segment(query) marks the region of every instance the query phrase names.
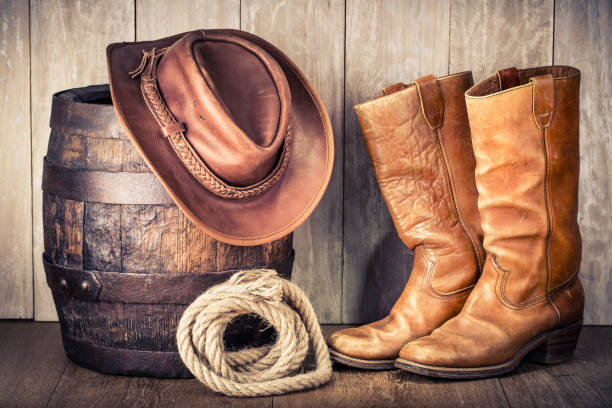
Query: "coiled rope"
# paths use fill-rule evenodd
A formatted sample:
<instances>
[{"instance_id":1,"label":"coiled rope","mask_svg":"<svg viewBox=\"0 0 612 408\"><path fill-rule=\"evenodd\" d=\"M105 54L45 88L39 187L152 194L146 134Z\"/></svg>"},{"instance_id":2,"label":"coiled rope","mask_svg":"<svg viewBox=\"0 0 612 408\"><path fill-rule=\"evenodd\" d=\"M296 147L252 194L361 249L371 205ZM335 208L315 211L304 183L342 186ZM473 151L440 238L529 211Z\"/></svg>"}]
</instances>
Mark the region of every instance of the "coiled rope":
<instances>
[{"instance_id":1,"label":"coiled rope","mask_svg":"<svg viewBox=\"0 0 612 408\"><path fill-rule=\"evenodd\" d=\"M196 378L213 390L231 396L241 397L275 395L318 386L330 381L332 370L329 352L314 311L307 297L299 287L280 277L273 270L260 269L242 271L235 274L226 282L210 288L196 299L184 312L177 329L177 342L180 355L184 363ZM237 317L246 314L256 314L268 322L277 330L277 341L271 345L234 351L225 350L223 338L227 326ZM303 363L309 349L309 337L312 344L317 366L315 370L303 373L296 373Z\"/></svg>"}]
</instances>

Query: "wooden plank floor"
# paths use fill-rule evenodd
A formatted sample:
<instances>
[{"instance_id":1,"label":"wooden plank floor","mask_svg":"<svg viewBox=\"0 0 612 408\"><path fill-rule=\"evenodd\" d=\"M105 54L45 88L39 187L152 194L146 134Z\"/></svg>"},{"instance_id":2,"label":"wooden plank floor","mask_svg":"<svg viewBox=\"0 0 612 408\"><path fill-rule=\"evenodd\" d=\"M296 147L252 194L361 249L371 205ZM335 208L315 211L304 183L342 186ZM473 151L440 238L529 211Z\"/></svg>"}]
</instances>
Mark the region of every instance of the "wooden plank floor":
<instances>
[{"instance_id":1,"label":"wooden plank floor","mask_svg":"<svg viewBox=\"0 0 612 408\"><path fill-rule=\"evenodd\" d=\"M102 375L80 367L67 360L62 347L58 324L26 321L0 321L0 407L186 407L190 406L289 407L452 407L456 406L477 407L612 407L612 326L588 326L583 329L576 355L571 362L554 366L546 366L523 362L516 372L500 378L472 381L435 380L399 371L367 372L339 367L335 367L332 382L315 390L274 397L245 399L224 397L209 391L195 380L170 380ZM325 325L324 331L327 335L342 326Z\"/></svg>"}]
</instances>

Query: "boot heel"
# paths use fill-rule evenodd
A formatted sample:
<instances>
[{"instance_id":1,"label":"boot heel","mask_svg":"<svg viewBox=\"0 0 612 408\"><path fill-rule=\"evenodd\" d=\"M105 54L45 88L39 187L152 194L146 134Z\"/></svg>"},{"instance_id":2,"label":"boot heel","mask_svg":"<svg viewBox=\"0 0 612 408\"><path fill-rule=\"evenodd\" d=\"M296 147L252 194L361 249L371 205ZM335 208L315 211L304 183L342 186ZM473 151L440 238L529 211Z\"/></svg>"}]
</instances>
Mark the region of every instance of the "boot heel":
<instances>
[{"instance_id":1,"label":"boot heel","mask_svg":"<svg viewBox=\"0 0 612 408\"><path fill-rule=\"evenodd\" d=\"M527 357L531 361L544 364L554 364L564 362L572 359L578 340L582 325L582 319L580 321L564 328L552 332L548 338L540 345L530 353Z\"/></svg>"}]
</instances>

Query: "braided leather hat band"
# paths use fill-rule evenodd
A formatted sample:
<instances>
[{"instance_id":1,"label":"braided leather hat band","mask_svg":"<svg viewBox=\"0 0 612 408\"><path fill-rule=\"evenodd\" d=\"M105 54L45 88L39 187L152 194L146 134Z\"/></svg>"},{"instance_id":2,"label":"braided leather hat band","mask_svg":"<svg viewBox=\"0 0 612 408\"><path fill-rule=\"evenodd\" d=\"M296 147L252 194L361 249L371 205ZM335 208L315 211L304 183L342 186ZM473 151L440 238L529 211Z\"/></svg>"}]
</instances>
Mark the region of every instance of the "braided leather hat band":
<instances>
[{"instance_id":1,"label":"braided leather hat band","mask_svg":"<svg viewBox=\"0 0 612 408\"><path fill-rule=\"evenodd\" d=\"M271 188L283 175L289 163L290 153L290 147L294 118L290 116L288 125L279 159L273 170L262 180L249 186L241 187L229 185L217 176L205 163L185 136L186 129L183 124L177 121L166 105L158 89L156 74L158 61L166 52L168 48L163 48L157 51L153 48L149 51L143 51L143 56L140 65L133 71L129 73L132 78L141 77L141 91L147 106L161 128L164 135L167 139L180 160L192 175L208 190L219 197L238 200L251 198L260 194Z\"/></svg>"}]
</instances>

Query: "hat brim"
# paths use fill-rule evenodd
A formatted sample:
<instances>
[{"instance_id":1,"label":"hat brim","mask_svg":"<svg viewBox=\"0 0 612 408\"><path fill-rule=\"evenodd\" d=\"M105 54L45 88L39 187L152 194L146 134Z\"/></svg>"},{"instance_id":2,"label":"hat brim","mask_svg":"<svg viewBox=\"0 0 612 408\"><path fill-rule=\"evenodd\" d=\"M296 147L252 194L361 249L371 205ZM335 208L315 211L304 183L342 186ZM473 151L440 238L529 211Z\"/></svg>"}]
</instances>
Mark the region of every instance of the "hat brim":
<instances>
[{"instance_id":1,"label":"hat brim","mask_svg":"<svg viewBox=\"0 0 612 408\"><path fill-rule=\"evenodd\" d=\"M212 193L196 180L182 163L166 139L142 97L139 80L130 78L129 72L138 66L142 58L142 51L169 46L181 38L182 34L155 41L111 44L107 49L107 56L111 94L115 110L129 137L179 208L197 225L214 238L227 243L237 245L258 245L282 238L292 232L306 220L322 198L332 173L334 152L332 127L323 104L304 75L290 59L275 47L257 36L240 30L205 30L241 37L260 47L273 57L284 71L291 92L292 112L294 122L289 164L283 176L274 186L252 198L240 200L222 198Z\"/></svg>"}]
</instances>

